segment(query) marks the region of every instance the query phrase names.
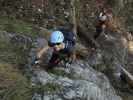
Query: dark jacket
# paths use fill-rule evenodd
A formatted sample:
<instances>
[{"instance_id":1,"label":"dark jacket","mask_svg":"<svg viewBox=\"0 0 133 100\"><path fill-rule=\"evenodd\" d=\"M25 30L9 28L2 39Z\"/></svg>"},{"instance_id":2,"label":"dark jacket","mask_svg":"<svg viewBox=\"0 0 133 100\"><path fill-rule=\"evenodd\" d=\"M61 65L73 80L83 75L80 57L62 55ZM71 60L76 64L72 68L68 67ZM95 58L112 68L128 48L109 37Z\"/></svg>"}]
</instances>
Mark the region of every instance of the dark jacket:
<instances>
[{"instance_id":1,"label":"dark jacket","mask_svg":"<svg viewBox=\"0 0 133 100\"><path fill-rule=\"evenodd\" d=\"M57 65L59 61L61 60L65 58L63 57L70 57L71 53L72 55L74 51L74 47L76 43L75 42L75 37L73 33L68 31L66 31L62 29L62 31L60 28L59 32L60 31L63 33L64 37L64 41L63 41L65 45L65 48L64 49L57 52L53 52L52 56L49 62L50 63L54 64L51 66L56 65ZM56 60L60 60L58 61Z\"/></svg>"}]
</instances>

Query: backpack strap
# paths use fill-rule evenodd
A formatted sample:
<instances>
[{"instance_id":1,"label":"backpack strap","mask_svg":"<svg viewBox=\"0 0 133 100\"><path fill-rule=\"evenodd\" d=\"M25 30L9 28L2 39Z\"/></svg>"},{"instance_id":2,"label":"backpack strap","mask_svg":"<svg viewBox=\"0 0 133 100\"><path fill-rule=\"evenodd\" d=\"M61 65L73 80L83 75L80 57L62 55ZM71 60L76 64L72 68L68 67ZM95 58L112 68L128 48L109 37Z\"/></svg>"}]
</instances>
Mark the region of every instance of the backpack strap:
<instances>
[{"instance_id":1,"label":"backpack strap","mask_svg":"<svg viewBox=\"0 0 133 100\"><path fill-rule=\"evenodd\" d=\"M58 30L61 31L63 33L64 37L65 40L63 41L69 41L72 42L75 46L76 38L76 37L73 32L72 32L67 29L62 29L64 28Z\"/></svg>"}]
</instances>

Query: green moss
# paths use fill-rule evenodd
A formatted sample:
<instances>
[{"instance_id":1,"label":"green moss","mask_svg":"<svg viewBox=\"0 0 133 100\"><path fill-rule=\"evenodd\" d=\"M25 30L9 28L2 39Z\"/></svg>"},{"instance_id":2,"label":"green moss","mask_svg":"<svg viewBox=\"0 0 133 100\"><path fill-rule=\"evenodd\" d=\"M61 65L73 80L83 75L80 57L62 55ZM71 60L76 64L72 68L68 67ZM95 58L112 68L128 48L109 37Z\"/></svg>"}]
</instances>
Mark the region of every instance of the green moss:
<instances>
[{"instance_id":1,"label":"green moss","mask_svg":"<svg viewBox=\"0 0 133 100\"><path fill-rule=\"evenodd\" d=\"M19 45L15 46L8 41L0 40L0 52L2 52L0 55L0 59L1 57L0 62L12 63L15 64L22 64L26 62L26 57L25 59L26 55L26 52L25 52L23 47Z\"/></svg>"},{"instance_id":2,"label":"green moss","mask_svg":"<svg viewBox=\"0 0 133 100\"><path fill-rule=\"evenodd\" d=\"M67 73L63 70L55 68L56 69L52 69L48 71L49 73L50 75L50 73L58 76L67 77L71 79L80 79L82 77L75 75L77 76L74 76L75 74L71 72L72 73Z\"/></svg>"},{"instance_id":3,"label":"green moss","mask_svg":"<svg viewBox=\"0 0 133 100\"><path fill-rule=\"evenodd\" d=\"M22 69L21 72L19 69L21 64L21 68L22 66L23 68L22 64L23 66L27 61L28 49L29 51L30 45L24 44L21 45L16 43L11 43L7 36L3 34L1 34L0 37L0 74L0 100L31 100L32 96L32 88L30 83L26 76L25 77L22 73ZM22 34L34 37L34 36L38 34L36 34L32 33L32 25L29 24L21 21L20 20L12 19L4 17L0 17L0 31L3 31L14 32L18 34Z\"/></svg>"},{"instance_id":4,"label":"green moss","mask_svg":"<svg viewBox=\"0 0 133 100\"><path fill-rule=\"evenodd\" d=\"M39 34L35 32L34 33L33 26L33 25L29 23L27 23L23 21L13 18L5 17L0 17L0 30L6 31L9 32L13 32L26 35L33 37L35 37Z\"/></svg>"},{"instance_id":5,"label":"green moss","mask_svg":"<svg viewBox=\"0 0 133 100\"><path fill-rule=\"evenodd\" d=\"M32 91L37 93L41 93L39 94L46 92L50 92L51 93L60 91L63 87L57 84L52 83L48 83L44 85L37 85L32 88L33 90Z\"/></svg>"},{"instance_id":6,"label":"green moss","mask_svg":"<svg viewBox=\"0 0 133 100\"><path fill-rule=\"evenodd\" d=\"M7 38L4 38L0 37L0 59L1 57L0 62L0 100L31 100L31 97L32 95L30 82L28 80L22 73L18 68L20 68L20 63L21 65L26 63L27 52L24 50L23 46L19 45L15 45L11 43L10 42Z\"/></svg>"},{"instance_id":7,"label":"green moss","mask_svg":"<svg viewBox=\"0 0 133 100\"><path fill-rule=\"evenodd\" d=\"M11 64L0 63L0 78L2 81L0 83L0 99L3 100L31 100L32 96L31 85L30 83L25 76L22 75L19 70L17 70L15 66Z\"/></svg>"},{"instance_id":8,"label":"green moss","mask_svg":"<svg viewBox=\"0 0 133 100\"><path fill-rule=\"evenodd\" d=\"M63 70L56 69L52 69L47 71L50 73L58 76L67 76L67 73Z\"/></svg>"}]
</instances>

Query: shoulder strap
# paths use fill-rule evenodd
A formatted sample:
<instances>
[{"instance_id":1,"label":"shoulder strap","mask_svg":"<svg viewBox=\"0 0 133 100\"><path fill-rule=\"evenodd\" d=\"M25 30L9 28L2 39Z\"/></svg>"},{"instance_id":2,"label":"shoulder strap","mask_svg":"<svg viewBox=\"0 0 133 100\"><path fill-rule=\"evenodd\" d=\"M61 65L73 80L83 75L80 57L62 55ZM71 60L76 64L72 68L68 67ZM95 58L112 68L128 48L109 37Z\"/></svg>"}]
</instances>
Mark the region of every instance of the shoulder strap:
<instances>
[{"instance_id":1,"label":"shoulder strap","mask_svg":"<svg viewBox=\"0 0 133 100\"><path fill-rule=\"evenodd\" d=\"M75 42L75 37L74 33L68 30L69 29L64 29L62 28L58 30L61 31L63 34L66 42L67 41L71 41Z\"/></svg>"}]
</instances>

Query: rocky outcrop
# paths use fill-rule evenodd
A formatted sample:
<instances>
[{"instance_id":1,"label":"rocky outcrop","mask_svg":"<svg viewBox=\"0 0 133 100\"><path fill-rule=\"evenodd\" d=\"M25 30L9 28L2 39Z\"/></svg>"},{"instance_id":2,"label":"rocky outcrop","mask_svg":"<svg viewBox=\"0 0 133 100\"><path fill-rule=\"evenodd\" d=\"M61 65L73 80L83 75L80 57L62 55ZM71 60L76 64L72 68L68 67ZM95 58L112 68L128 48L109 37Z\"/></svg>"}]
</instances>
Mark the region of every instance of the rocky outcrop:
<instances>
[{"instance_id":1,"label":"rocky outcrop","mask_svg":"<svg viewBox=\"0 0 133 100\"><path fill-rule=\"evenodd\" d=\"M92 69L92 68L87 61L78 60L70 66L66 67L64 67L60 65L49 71L47 71L40 66L34 66L29 65L30 71L32 76L31 78L33 86L33 87L37 87L39 85L38 91L34 91L34 95L32 99L35 100L121 100L121 98L120 97L116 95L115 91L111 85L110 85L109 81L105 75ZM35 52L35 50L32 50L31 52L31 56L33 56ZM30 59L29 61L31 61ZM30 64L30 62L28 63Z\"/></svg>"},{"instance_id":2,"label":"rocky outcrop","mask_svg":"<svg viewBox=\"0 0 133 100\"><path fill-rule=\"evenodd\" d=\"M49 83L52 85L57 84L54 86L58 86L60 87L56 90L51 92L49 91L42 91L42 93L41 94L35 93L33 100L53 100L51 99L58 100L93 100L121 100L121 98L115 94L115 92L113 88L110 84L108 79L102 74L92 69L86 62L82 61L78 61L77 63L73 64L68 68L57 68L52 70L55 70L55 73L59 73L57 72L60 71L64 72L65 75L59 74L61 75L55 75L53 71L53 73L47 72L45 70L41 69L37 69L33 72L35 76L32 77L33 84L36 85L39 83L43 86L47 85ZM68 72L66 71L69 70Z\"/></svg>"}]
</instances>

